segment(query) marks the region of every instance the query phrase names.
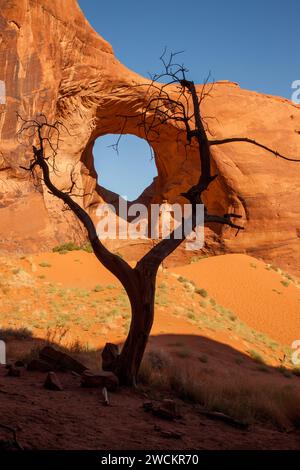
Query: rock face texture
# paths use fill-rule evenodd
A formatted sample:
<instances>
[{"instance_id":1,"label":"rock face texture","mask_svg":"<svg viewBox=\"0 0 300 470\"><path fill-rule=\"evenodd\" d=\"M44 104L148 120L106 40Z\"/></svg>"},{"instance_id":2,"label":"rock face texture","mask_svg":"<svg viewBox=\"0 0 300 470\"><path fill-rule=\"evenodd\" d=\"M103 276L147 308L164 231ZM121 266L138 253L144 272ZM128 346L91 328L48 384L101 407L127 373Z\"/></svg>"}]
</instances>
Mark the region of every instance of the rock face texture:
<instances>
[{"instance_id":1,"label":"rock face texture","mask_svg":"<svg viewBox=\"0 0 300 470\"><path fill-rule=\"evenodd\" d=\"M56 158L57 172L53 177L60 188L69 188L71 184L71 168L75 168L77 186L86 196L77 199L95 217L96 206L105 199L107 192L98 187L93 161L93 146L96 139L108 133L129 133L145 138L141 115L149 93L149 84L146 79L134 73L118 62L110 45L96 33L88 23L75 0L0 0L0 80L5 84L6 100L0 106L0 249L31 251L37 249L48 249L57 243L72 239L78 242L84 239L84 232L70 212L62 212L60 203L47 193L42 183L36 184L21 167L29 163L30 147L17 137L18 127L17 112L26 119L33 119L43 112L49 121L59 120L62 124L59 149ZM297 273L300 273L300 163L287 162L247 143L232 143L213 148L213 164L219 175L206 195L206 201L210 210L221 214L234 210L242 215L245 230L235 237L235 231L223 227L208 231L207 248L216 253L227 251L249 253ZM252 138L290 157L300 158L300 107L287 100L240 89L235 83L217 82L202 106L202 116L215 116L209 122L209 129L213 139L239 136ZM186 149L184 134L170 122L161 126L159 134L152 138L151 142L159 175L148 193L152 202L161 202L164 198L170 202L181 201L179 194L196 182L199 176L197 150L193 144ZM151 112L145 119L151 120ZM178 93L175 87L171 93Z\"/></svg>"}]
</instances>

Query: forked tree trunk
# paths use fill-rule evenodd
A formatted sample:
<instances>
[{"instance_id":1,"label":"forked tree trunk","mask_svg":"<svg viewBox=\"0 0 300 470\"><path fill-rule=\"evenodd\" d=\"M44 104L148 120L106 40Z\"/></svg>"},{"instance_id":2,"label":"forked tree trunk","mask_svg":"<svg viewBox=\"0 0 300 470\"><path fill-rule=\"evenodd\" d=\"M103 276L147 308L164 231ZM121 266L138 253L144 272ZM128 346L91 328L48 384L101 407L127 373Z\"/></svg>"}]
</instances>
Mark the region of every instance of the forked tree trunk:
<instances>
[{"instance_id":1,"label":"forked tree trunk","mask_svg":"<svg viewBox=\"0 0 300 470\"><path fill-rule=\"evenodd\" d=\"M41 169L44 183L52 194L63 201L76 215L86 229L95 254L98 259L110 272L116 276L125 288L131 303L132 314L130 329L125 343L119 356L115 355L109 365L119 378L121 384L128 385L135 385L141 363L147 344L154 318L155 286L157 271L159 266L181 243L185 237L178 239L174 236L175 232L155 245L138 263L134 269L124 260L107 249L99 239L94 223L90 216L71 196L75 184L72 180L70 192L62 192L51 182L50 169L54 172L56 152L51 144L50 146L53 153L50 166L44 150L44 144L50 145L49 131L57 132L57 147L59 139L58 123L49 124L45 117L45 122L25 120L18 134L33 128L39 144L39 148L33 146L33 159L29 168L23 168L33 172L36 166ZM174 73L170 71L170 63L166 68L166 74L181 85L183 95L186 88L192 97L193 107L193 114L189 117L183 110L182 119L178 117L177 112L169 118L185 124L186 130L187 143L191 143L192 138L196 139L199 150L199 181L186 192L181 194L192 204L192 231L196 225L196 205L202 202L202 193L207 190L210 184L217 177L211 175L210 161L211 159L210 146L239 141L251 143L288 160L292 160L265 146L256 142L252 139L235 137L221 140L209 141L202 120L200 110L200 104L205 94L199 100L194 82L186 80L183 67ZM241 218L241 215L232 213L222 216L209 214L207 209L204 213L204 221L228 225L239 230L244 228L232 222L232 218ZM154 104L156 117L161 111L161 93L149 100L149 107ZM164 101L169 100L174 106L174 100L167 95L163 95ZM183 80L176 75L181 71L183 75ZM163 111L163 119L166 119Z\"/></svg>"}]
</instances>

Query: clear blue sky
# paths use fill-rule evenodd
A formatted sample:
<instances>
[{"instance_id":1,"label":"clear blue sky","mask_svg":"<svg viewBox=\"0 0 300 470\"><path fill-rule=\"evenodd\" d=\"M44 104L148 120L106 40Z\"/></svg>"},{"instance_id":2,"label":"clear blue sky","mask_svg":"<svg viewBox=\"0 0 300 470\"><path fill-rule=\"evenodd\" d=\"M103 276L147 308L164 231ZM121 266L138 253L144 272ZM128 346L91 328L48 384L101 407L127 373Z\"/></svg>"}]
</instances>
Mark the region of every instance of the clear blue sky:
<instances>
[{"instance_id":1,"label":"clear blue sky","mask_svg":"<svg viewBox=\"0 0 300 470\"><path fill-rule=\"evenodd\" d=\"M128 67L143 76L160 71L159 57L165 46L174 51L184 50L181 59L190 71L190 78L201 84L210 70L215 80L227 79L238 82L241 87L271 94L291 98L291 83L300 77L300 0L204 0L188 0L184 1L156 0L147 1L139 0L79 0L80 7L95 30L112 45L117 58ZM100 183L112 190L117 190L131 199L149 184L156 173L154 162L150 161L146 143L142 142L136 143L136 138L129 136L124 138L120 145L120 155L116 156L107 146L115 141L110 135L98 140L95 147L95 163L100 176ZM142 182L140 188L134 188L133 177L138 174Z\"/></svg>"}]
</instances>

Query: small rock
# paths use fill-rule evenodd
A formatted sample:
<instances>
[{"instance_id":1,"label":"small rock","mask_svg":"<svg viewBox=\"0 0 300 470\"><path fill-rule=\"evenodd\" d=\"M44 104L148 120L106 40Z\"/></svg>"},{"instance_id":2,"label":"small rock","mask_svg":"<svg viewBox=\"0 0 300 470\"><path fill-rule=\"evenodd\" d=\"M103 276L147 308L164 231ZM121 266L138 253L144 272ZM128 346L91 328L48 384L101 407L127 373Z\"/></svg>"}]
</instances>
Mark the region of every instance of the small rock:
<instances>
[{"instance_id":1,"label":"small rock","mask_svg":"<svg viewBox=\"0 0 300 470\"><path fill-rule=\"evenodd\" d=\"M118 358L119 354L119 347L116 345L112 343L106 343L101 355L102 357L102 367L103 371L110 371L114 370L114 366Z\"/></svg>"},{"instance_id":2,"label":"small rock","mask_svg":"<svg viewBox=\"0 0 300 470\"><path fill-rule=\"evenodd\" d=\"M93 372L87 370L83 372L81 380L81 386L89 388L100 387L106 387L110 391L114 391L118 388L119 382L117 376L111 372L102 372L98 374L94 374Z\"/></svg>"},{"instance_id":3,"label":"small rock","mask_svg":"<svg viewBox=\"0 0 300 470\"><path fill-rule=\"evenodd\" d=\"M63 391L63 388L61 384L59 379L55 373L56 372L49 372L44 383L44 388L55 391Z\"/></svg>"},{"instance_id":4,"label":"small rock","mask_svg":"<svg viewBox=\"0 0 300 470\"><path fill-rule=\"evenodd\" d=\"M160 433L162 437L164 437L170 439L180 439L182 438L182 434L178 432L172 431L168 431L162 430Z\"/></svg>"},{"instance_id":5,"label":"small rock","mask_svg":"<svg viewBox=\"0 0 300 470\"><path fill-rule=\"evenodd\" d=\"M11 364L8 368L8 371L6 375L12 377L20 377L21 373L20 369L15 367L12 365Z\"/></svg>"},{"instance_id":6,"label":"small rock","mask_svg":"<svg viewBox=\"0 0 300 470\"><path fill-rule=\"evenodd\" d=\"M157 416L163 419L172 420L180 418L181 416L178 405L177 404L174 400L168 399L164 399L161 403L157 404L153 404L152 402L145 402L143 405L144 410L148 412L151 411L153 415Z\"/></svg>"},{"instance_id":7,"label":"small rock","mask_svg":"<svg viewBox=\"0 0 300 470\"><path fill-rule=\"evenodd\" d=\"M52 369L50 365L46 362L39 359L33 359L28 363L27 368L27 370L30 371L49 372Z\"/></svg>"},{"instance_id":8,"label":"small rock","mask_svg":"<svg viewBox=\"0 0 300 470\"><path fill-rule=\"evenodd\" d=\"M39 356L41 360L46 362L51 365L51 370L74 371L78 373L78 374L82 374L88 368L69 355L57 350L51 346L46 346L39 352Z\"/></svg>"}]
</instances>

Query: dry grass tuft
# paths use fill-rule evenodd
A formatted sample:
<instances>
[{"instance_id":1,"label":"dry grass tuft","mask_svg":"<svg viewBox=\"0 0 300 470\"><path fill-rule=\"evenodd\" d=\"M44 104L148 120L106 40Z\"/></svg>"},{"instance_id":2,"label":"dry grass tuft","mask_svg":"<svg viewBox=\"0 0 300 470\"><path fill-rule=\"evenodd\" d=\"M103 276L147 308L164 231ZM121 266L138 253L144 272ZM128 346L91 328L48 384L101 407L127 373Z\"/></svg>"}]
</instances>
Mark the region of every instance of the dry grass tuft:
<instances>
[{"instance_id":1,"label":"dry grass tuft","mask_svg":"<svg viewBox=\"0 0 300 470\"><path fill-rule=\"evenodd\" d=\"M145 355L140 372L140 380L143 385L166 392L172 393L183 400L200 405L209 411L217 411L222 412L236 419L248 424L261 423L267 423L272 424L281 430L289 429L294 426L300 428L300 395L293 386L258 384L254 377L248 377L242 372L233 372L221 378L217 375L203 376L201 368L197 369L193 366L181 368L173 362L172 358L163 351L151 351Z\"/></svg>"}]
</instances>

